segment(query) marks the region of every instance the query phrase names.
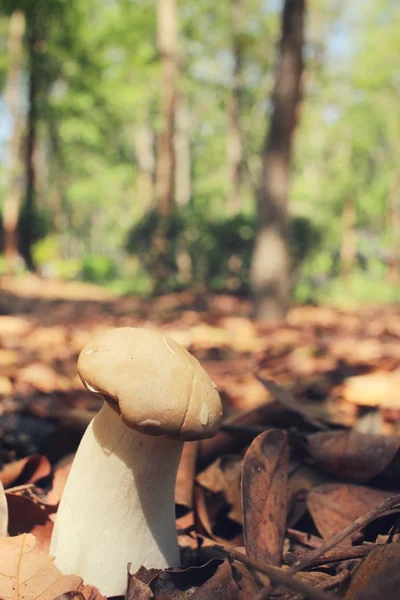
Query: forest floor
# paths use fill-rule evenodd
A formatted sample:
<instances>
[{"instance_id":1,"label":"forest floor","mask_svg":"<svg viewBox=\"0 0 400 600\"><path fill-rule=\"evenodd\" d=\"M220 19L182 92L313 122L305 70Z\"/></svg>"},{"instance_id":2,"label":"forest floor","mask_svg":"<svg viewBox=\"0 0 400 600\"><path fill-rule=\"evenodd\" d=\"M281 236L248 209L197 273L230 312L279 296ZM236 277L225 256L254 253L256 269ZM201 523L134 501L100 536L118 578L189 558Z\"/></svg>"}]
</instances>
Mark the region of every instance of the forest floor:
<instances>
[{"instance_id":1,"label":"forest floor","mask_svg":"<svg viewBox=\"0 0 400 600\"><path fill-rule=\"evenodd\" d=\"M385 599L395 598L400 581L400 545L398 541L400 498L392 498L400 487L400 307L366 308L345 312L326 307L293 307L284 323L265 324L252 321L250 301L238 297L184 292L146 300L117 296L102 288L88 284L42 281L33 276L24 278L0 278L0 479L5 487L9 521L0 501L0 533L14 536L30 533L36 537L35 551L47 552L55 514L73 454L87 423L101 402L84 389L76 373L77 354L96 332L114 326L143 326L156 329L175 339L197 357L217 385L224 404L224 430L210 441L186 445L175 491L183 563L189 570L170 572L168 578L145 570L130 579L130 598L264 598L277 596L294 599L339 597L354 600L380 598L385 585ZM86 599L99 593L53 574L46 575L44 588L29 597L49 600L78 589ZM0 597L7 598L4 585L21 580L21 573L11 573L5 584L0 575ZM0 560L10 549L7 538L0 538Z\"/></svg>"}]
</instances>

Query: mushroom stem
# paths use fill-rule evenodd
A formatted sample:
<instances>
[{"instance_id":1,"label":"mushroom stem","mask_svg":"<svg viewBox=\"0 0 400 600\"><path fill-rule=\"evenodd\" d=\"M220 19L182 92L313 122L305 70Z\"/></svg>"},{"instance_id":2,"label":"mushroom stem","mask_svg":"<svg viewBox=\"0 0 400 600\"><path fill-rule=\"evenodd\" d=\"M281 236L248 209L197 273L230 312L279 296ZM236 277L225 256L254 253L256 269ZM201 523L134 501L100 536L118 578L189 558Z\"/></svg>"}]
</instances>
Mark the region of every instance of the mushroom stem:
<instances>
[{"instance_id":1,"label":"mushroom stem","mask_svg":"<svg viewBox=\"0 0 400 600\"><path fill-rule=\"evenodd\" d=\"M146 435L128 428L117 413L105 404L87 428L77 452L60 504L52 537L50 551L55 557L55 563L62 573L79 575L88 583L97 586L102 593L108 596L123 595L126 590L126 565L131 562L131 571L135 572L141 565L150 568L166 568L180 565L175 520L174 493L177 471L183 446L183 441L163 437Z\"/></svg>"}]
</instances>

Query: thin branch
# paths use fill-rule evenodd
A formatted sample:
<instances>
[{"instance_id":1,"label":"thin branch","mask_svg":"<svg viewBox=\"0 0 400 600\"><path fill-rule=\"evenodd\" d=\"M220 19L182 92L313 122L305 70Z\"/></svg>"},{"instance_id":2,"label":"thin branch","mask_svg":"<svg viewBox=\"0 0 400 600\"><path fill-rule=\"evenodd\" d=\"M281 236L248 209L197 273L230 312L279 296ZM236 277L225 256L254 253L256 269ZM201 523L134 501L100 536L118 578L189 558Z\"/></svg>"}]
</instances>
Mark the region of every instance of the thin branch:
<instances>
[{"instance_id":1,"label":"thin branch","mask_svg":"<svg viewBox=\"0 0 400 600\"><path fill-rule=\"evenodd\" d=\"M299 560L291 567L289 571L291 574L295 574L296 572L303 571L314 566L315 561L330 550L344 539L363 527L370 522L384 513L400 505L400 494L399 494L386 500L378 507L370 511L333 536L325 543L321 546L313 551L309 552L305 557Z\"/></svg>"},{"instance_id":2,"label":"thin branch","mask_svg":"<svg viewBox=\"0 0 400 600\"><path fill-rule=\"evenodd\" d=\"M248 567L255 569L269 578L274 583L281 585L305 595L312 600L335 600L335 597L314 587L309 585L298 579L295 579L289 572L277 567L267 565L265 566L260 565L250 560L242 553L233 549L222 546L216 546L219 548L227 555Z\"/></svg>"},{"instance_id":3,"label":"thin branch","mask_svg":"<svg viewBox=\"0 0 400 600\"><path fill-rule=\"evenodd\" d=\"M388 545L386 544L374 544L365 544L331 551L316 558L308 568L313 568L318 566L340 561L361 558L363 558L376 548ZM297 561L302 559L294 559L290 552L284 557L284 562L290 566L297 565Z\"/></svg>"}]
</instances>

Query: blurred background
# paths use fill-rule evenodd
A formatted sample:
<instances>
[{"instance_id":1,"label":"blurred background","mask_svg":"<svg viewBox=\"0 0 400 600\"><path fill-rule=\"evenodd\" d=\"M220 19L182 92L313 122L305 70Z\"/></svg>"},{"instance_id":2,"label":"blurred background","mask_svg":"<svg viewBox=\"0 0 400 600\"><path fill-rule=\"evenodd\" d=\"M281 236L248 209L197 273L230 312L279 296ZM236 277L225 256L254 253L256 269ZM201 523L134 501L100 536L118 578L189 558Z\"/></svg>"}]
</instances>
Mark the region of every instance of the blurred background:
<instances>
[{"instance_id":1,"label":"blurred background","mask_svg":"<svg viewBox=\"0 0 400 600\"><path fill-rule=\"evenodd\" d=\"M290 303L329 303L339 307L400 302L400 5L392 0L355 0L350 3L326 0L80 0L0 0L0 141L1 273L18 276L29 270L47 279L82 280L108 286L116 292L144 296L186 289L251 295L256 315L268 319L284 316Z\"/></svg>"}]
</instances>

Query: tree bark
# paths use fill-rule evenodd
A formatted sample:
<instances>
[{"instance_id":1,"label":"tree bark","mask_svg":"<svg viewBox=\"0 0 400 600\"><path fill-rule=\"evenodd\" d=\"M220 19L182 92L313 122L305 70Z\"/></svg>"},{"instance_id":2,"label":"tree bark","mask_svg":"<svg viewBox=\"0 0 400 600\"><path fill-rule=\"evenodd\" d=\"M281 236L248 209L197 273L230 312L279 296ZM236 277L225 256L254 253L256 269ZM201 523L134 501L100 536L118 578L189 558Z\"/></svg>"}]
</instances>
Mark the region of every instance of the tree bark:
<instances>
[{"instance_id":1,"label":"tree bark","mask_svg":"<svg viewBox=\"0 0 400 600\"><path fill-rule=\"evenodd\" d=\"M174 209L175 197L175 179L176 163L174 139L175 129L178 68L177 43L177 0L158 0L157 7L157 44L160 57L162 78L161 85L161 105L160 110L162 122L162 127L158 137L155 195L157 212L159 216L159 222L153 241L156 259L155 264L155 281L154 292L157 293L163 290L168 276L167 260L168 246L168 241L166 232L168 220Z\"/></svg>"},{"instance_id":2,"label":"tree bark","mask_svg":"<svg viewBox=\"0 0 400 600\"><path fill-rule=\"evenodd\" d=\"M153 205L154 187L154 174L155 168L154 145L154 136L149 124L146 119L137 127L134 133L135 152L139 170L137 188L137 192L140 203L143 208L144 212L150 209Z\"/></svg>"},{"instance_id":3,"label":"tree bark","mask_svg":"<svg viewBox=\"0 0 400 600\"><path fill-rule=\"evenodd\" d=\"M389 228L391 239L391 255L389 260L388 281L396 284L400 282L400 176L396 175L390 195L389 220Z\"/></svg>"},{"instance_id":4,"label":"tree bark","mask_svg":"<svg viewBox=\"0 0 400 600\"><path fill-rule=\"evenodd\" d=\"M191 195L191 165L190 142L190 117L188 107L184 99L181 95L177 101L176 120L175 147L176 162L175 183L175 201L178 206L186 206L190 203Z\"/></svg>"},{"instance_id":5,"label":"tree bark","mask_svg":"<svg viewBox=\"0 0 400 600\"><path fill-rule=\"evenodd\" d=\"M293 136L297 123L301 97L301 84L303 69L302 51L304 38L305 0L285 0L282 17L280 49L275 85L272 100L272 111L269 128L263 152L263 171L258 200L258 219L259 227L257 231L250 275L255 307L256 317L266 320L272 320L284 317L289 306L291 293L291 266L288 236L288 198Z\"/></svg>"},{"instance_id":6,"label":"tree bark","mask_svg":"<svg viewBox=\"0 0 400 600\"><path fill-rule=\"evenodd\" d=\"M243 135L240 120L242 97L243 75L242 71L243 59L242 31L244 19L244 0L231 0L232 6L232 42L233 64L233 73L232 92L229 110L228 143L227 153L229 174L228 179L230 187L227 200L227 212L231 215L237 214L241 208L241 187L244 165Z\"/></svg>"},{"instance_id":7,"label":"tree bark","mask_svg":"<svg viewBox=\"0 0 400 600\"><path fill-rule=\"evenodd\" d=\"M340 252L340 264L341 274L344 279L347 279L351 274L354 269L357 251L356 246L356 234L355 230L356 222L356 211L353 198L351 195L345 199L342 215L342 236Z\"/></svg>"},{"instance_id":8,"label":"tree bark","mask_svg":"<svg viewBox=\"0 0 400 600\"><path fill-rule=\"evenodd\" d=\"M156 189L156 198L159 214L164 217L170 215L174 206L175 158L174 140L178 68L177 45L177 7L176 0L158 0L157 29L157 42L161 63L162 78L161 89L161 108L162 128L158 138Z\"/></svg>"},{"instance_id":9,"label":"tree bark","mask_svg":"<svg viewBox=\"0 0 400 600\"><path fill-rule=\"evenodd\" d=\"M34 233L31 225L34 221L35 211L36 181L36 175L35 154L37 139L38 104L39 81L39 47L42 42L40 34L39 15L34 8L31 12L28 27L27 46L29 61L28 111L27 124L26 163L26 191L24 211L25 211L26 226L21 241L21 251L27 267L31 271L36 271L36 266L32 254L32 247L34 239Z\"/></svg>"},{"instance_id":10,"label":"tree bark","mask_svg":"<svg viewBox=\"0 0 400 600\"><path fill-rule=\"evenodd\" d=\"M21 105L22 95L22 74L23 40L25 29L25 13L19 10L15 10L10 17L8 46L9 66L5 96L8 110L13 122L13 131L9 148L9 160L8 169L9 173L8 188L4 200L2 221L4 236L4 252L8 273L15 273L21 260L18 248L18 225L23 191L21 151L24 125L24 118Z\"/></svg>"}]
</instances>

